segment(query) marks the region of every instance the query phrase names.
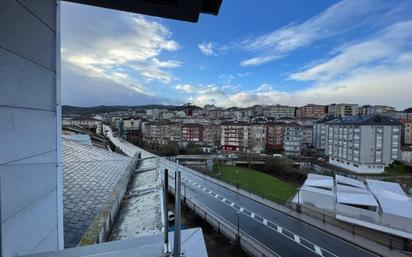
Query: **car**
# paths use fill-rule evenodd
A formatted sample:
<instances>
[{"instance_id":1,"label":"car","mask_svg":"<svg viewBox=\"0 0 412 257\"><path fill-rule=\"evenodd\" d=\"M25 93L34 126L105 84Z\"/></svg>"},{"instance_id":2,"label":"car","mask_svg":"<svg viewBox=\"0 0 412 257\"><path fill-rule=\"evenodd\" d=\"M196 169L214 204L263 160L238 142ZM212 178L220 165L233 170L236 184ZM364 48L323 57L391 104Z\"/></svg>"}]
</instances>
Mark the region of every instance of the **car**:
<instances>
[{"instance_id":1,"label":"car","mask_svg":"<svg viewBox=\"0 0 412 257\"><path fill-rule=\"evenodd\" d=\"M175 218L175 216L173 212L172 211L168 211L168 219L169 223L172 222L174 222Z\"/></svg>"}]
</instances>

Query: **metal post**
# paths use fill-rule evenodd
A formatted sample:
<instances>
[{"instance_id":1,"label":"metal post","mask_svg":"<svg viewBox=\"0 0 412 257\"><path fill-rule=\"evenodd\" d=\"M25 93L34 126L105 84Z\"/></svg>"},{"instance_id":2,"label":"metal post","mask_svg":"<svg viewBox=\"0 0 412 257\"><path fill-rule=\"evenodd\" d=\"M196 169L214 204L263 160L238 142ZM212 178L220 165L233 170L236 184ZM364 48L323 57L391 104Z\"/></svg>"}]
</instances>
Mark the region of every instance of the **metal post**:
<instances>
[{"instance_id":1,"label":"metal post","mask_svg":"<svg viewBox=\"0 0 412 257\"><path fill-rule=\"evenodd\" d=\"M241 212L240 211L236 211L237 221L237 243L240 247L240 216Z\"/></svg>"},{"instance_id":2,"label":"metal post","mask_svg":"<svg viewBox=\"0 0 412 257\"><path fill-rule=\"evenodd\" d=\"M168 230L168 206L168 169L165 169L164 172L164 182L163 186L164 186L163 198L163 202L164 206L163 205L164 211L164 251L167 255L169 253L169 249Z\"/></svg>"},{"instance_id":3,"label":"metal post","mask_svg":"<svg viewBox=\"0 0 412 257\"><path fill-rule=\"evenodd\" d=\"M186 195L186 185L187 184L183 183L184 189L184 201L185 205L187 205L186 200L187 196Z\"/></svg>"},{"instance_id":4,"label":"metal post","mask_svg":"<svg viewBox=\"0 0 412 257\"><path fill-rule=\"evenodd\" d=\"M180 222L181 214L181 173L178 169L175 173L175 186L176 184L175 191L175 222L174 243L174 249L173 256L176 257L180 257L181 255L181 226Z\"/></svg>"},{"instance_id":5,"label":"metal post","mask_svg":"<svg viewBox=\"0 0 412 257\"><path fill-rule=\"evenodd\" d=\"M300 188L298 188L298 194L297 192L298 196L298 201L297 208L297 212L301 213L300 197Z\"/></svg>"}]
</instances>

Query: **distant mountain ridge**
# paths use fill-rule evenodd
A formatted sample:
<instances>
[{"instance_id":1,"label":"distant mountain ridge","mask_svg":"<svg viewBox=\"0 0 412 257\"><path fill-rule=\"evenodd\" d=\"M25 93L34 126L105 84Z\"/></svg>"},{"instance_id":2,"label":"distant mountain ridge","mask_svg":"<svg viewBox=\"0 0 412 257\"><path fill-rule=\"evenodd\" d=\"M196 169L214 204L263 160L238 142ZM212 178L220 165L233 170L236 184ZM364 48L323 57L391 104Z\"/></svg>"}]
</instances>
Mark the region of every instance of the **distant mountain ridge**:
<instances>
[{"instance_id":1,"label":"distant mountain ridge","mask_svg":"<svg viewBox=\"0 0 412 257\"><path fill-rule=\"evenodd\" d=\"M120 111L142 110L145 109L166 109L176 111L184 110L185 109L189 107L187 106L165 105L149 105L127 106L108 106L102 105L98 106L86 107L66 105L62 105L62 113L65 114L75 113L80 114L85 114L106 113ZM196 106L190 106L195 109L200 109L200 107Z\"/></svg>"}]
</instances>

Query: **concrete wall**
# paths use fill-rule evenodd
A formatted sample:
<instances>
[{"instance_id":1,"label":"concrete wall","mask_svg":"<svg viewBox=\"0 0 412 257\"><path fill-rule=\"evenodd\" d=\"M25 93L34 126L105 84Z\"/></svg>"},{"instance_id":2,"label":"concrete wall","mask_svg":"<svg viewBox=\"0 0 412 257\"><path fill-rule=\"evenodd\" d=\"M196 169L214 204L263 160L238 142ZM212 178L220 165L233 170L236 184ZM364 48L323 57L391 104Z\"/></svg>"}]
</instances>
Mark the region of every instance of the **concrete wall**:
<instances>
[{"instance_id":1,"label":"concrete wall","mask_svg":"<svg viewBox=\"0 0 412 257\"><path fill-rule=\"evenodd\" d=\"M60 61L56 62L56 43L59 49L59 40L56 41L56 28L60 27L57 23L56 0L0 0L0 133L1 143L0 147L1 241L1 256L6 257L45 251L55 250L63 246L61 171L58 165L60 148L60 99L59 66Z\"/></svg>"}]
</instances>

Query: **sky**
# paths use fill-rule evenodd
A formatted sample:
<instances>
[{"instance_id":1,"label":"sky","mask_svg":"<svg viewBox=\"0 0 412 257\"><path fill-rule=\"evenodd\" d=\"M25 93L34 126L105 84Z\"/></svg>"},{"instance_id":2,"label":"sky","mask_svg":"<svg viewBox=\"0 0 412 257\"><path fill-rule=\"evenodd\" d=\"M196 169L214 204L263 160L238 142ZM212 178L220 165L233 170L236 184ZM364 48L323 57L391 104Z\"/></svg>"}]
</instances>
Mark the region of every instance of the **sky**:
<instances>
[{"instance_id":1,"label":"sky","mask_svg":"<svg viewBox=\"0 0 412 257\"><path fill-rule=\"evenodd\" d=\"M110 105L180 104L190 103L202 106L209 104L225 107L237 106L244 107L256 104L280 104L299 106L311 103L321 104L342 103L375 104L391 105L401 110L412 106L412 27L412 4L410 0L346 0L340 1L270 0L254 2L245 0L224 0L218 16L201 14L198 23L191 23L141 15L70 3L62 1L61 32L62 83L62 103L81 106Z\"/></svg>"}]
</instances>

